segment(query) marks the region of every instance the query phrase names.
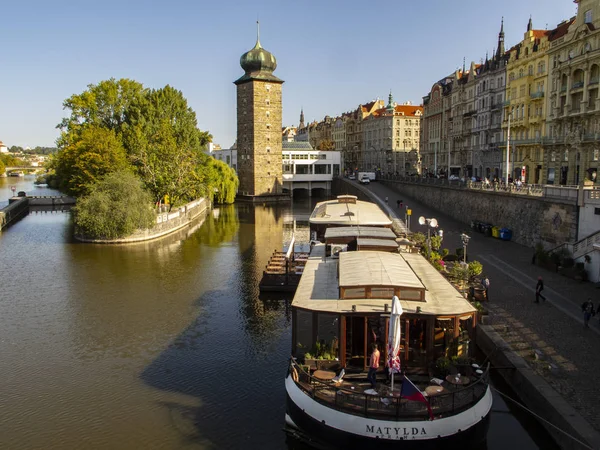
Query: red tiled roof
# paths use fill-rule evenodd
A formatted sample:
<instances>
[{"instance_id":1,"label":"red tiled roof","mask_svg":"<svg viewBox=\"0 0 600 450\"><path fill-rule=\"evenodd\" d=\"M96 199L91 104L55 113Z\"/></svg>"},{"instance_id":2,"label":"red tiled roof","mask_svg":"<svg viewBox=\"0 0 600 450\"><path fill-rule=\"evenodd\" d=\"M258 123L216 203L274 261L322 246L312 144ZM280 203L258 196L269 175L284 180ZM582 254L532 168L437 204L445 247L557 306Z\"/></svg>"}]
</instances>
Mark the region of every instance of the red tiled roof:
<instances>
[{"instance_id":1,"label":"red tiled roof","mask_svg":"<svg viewBox=\"0 0 600 450\"><path fill-rule=\"evenodd\" d=\"M405 116L415 116L417 111L423 112L423 107L421 106L407 105L397 105L395 108L395 112L404 113Z\"/></svg>"},{"instance_id":2,"label":"red tiled roof","mask_svg":"<svg viewBox=\"0 0 600 450\"><path fill-rule=\"evenodd\" d=\"M550 31L546 30L532 30L534 38L540 38L550 34Z\"/></svg>"},{"instance_id":3,"label":"red tiled roof","mask_svg":"<svg viewBox=\"0 0 600 450\"><path fill-rule=\"evenodd\" d=\"M550 31L548 39L549 41L553 41L560 38L567 34L569 26L575 21L575 20L574 16L573 18L560 24L554 29Z\"/></svg>"}]
</instances>

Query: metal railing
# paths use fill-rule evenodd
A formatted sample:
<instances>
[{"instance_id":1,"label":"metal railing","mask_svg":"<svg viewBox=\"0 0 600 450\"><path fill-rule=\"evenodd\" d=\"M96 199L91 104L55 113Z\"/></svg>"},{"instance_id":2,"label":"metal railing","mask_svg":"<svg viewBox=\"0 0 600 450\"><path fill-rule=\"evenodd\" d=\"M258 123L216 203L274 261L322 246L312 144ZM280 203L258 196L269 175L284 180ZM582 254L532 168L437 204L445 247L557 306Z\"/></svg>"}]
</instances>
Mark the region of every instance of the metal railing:
<instances>
[{"instance_id":1,"label":"metal railing","mask_svg":"<svg viewBox=\"0 0 600 450\"><path fill-rule=\"evenodd\" d=\"M288 373L289 377L296 370L297 379L293 378L296 385L307 395L317 402L345 413L362 417L377 418L384 420L429 420L428 406L421 402L408 400L382 391L382 394L374 395L356 392L348 388L338 387L331 383L319 380L308 373L291 357ZM458 414L470 408L484 396L488 388L489 380L489 362L484 373L468 386L452 388L448 393L425 397L434 415L446 417Z\"/></svg>"}]
</instances>

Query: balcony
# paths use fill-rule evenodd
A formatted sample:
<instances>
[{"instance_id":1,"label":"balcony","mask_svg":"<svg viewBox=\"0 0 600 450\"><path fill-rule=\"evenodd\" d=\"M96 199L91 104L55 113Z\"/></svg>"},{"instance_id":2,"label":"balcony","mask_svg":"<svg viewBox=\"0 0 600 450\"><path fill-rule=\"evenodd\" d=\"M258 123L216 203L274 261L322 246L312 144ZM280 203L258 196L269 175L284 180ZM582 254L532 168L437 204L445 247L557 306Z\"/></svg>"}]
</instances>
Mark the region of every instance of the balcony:
<instances>
[{"instance_id":1,"label":"balcony","mask_svg":"<svg viewBox=\"0 0 600 450\"><path fill-rule=\"evenodd\" d=\"M595 85L599 83L599 78L593 78L589 81L588 85Z\"/></svg>"},{"instance_id":2,"label":"balcony","mask_svg":"<svg viewBox=\"0 0 600 450\"><path fill-rule=\"evenodd\" d=\"M510 106L510 102L511 104L510 100L506 100L503 102L503 106Z\"/></svg>"},{"instance_id":3,"label":"balcony","mask_svg":"<svg viewBox=\"0 0 600 450\"><path fill-rule=\"evenodd\" d=\"M561 86L560 91L560 93L565 93L567 90L567 86Z\"/></svg>"},{"instance_id":4,"label":"balcony","mask_svg":"<svg viewBox=\"0 0 600 450\"><path fill-rule=\"evenodd\" d=\"M574 90L578 89L583 88L584 84L584 82L582 81L577 81L579 82L574 82L571 89Z\"/></svg>"},{"instance_id":5,"label":"balcony","mask_svg":"<svg viewBox=\"0 0 600 450\"><path fill-rule=\"evenodd\" d=\"M543 91L539 91L530 94L531 99L540 99L544 97L544 93Z\"/></svg>"}]
</instances>

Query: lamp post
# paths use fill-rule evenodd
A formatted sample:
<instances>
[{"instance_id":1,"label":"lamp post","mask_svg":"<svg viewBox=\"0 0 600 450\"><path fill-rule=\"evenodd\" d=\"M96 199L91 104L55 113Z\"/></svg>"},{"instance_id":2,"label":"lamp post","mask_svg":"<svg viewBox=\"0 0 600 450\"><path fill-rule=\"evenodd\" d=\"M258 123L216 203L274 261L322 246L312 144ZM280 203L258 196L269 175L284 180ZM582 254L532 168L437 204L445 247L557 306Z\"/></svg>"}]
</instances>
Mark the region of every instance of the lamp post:
<instances>
[{"instance_id":1,"label":"lamp post","mask_svg":"<svg viewBox=\"0 0 600 450\"><path fill-rule=\"evenodd\" d=\"M419 217L419 225L423 225L427 224L428 236L427 240L428 246L428 259L430 258L431 254L431 239L430 232L431 228L435 228L439 225L437 219L433 218L425 218L424 216L420 216L422 217Z\"/></svg>"},{"instance_id":2,"label":"lamp post","mask_svg":"<svg viewBox=\"0 0 600 450\"><path fill-rule=\"evenodd\" d=\"M461 238L463 245L463 261L465 265L467 262L467 246L470 239L470 236L469 236L464 233L461 234Z\"/></svg>"}]
</instances>

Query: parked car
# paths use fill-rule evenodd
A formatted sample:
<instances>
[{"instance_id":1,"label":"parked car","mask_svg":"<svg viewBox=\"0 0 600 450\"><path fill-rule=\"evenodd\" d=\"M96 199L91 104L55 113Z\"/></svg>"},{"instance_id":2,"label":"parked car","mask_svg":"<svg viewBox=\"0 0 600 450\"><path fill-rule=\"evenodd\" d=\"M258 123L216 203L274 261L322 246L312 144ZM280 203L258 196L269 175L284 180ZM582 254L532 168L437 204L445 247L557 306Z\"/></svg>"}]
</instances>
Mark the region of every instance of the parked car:
<instances>
[{"instance_id":1,"label":"parked car","mask_svg":"<svg viewBox=\"0 0 600 450\"><path fill-rule=\"evenodd\" d=\"M364 176L363 176L360 181L361 183L366 185L370 184L370 179L368 177Z\"/></svg>"},{"instance_id":2,"label":"parked car","mask_svg":"<svg viewBox=\"0 0 600 450\"><path fill-rule=\"evenodd\" d=\"M460 180L460 177L457 175L450 175L449 178L450 182L451 181L457 180L456 181Z\"/></svg>"},{"instance_id":3,"label":"parked car","mask_svg":"<svg viewBox=\"0 0 600 450\"><path fill-rule=\"evenodd\" d=\"M348 176L349 180L356 180L356 176L353 174L352 174Z\"/></svg>"}]
</instances>

